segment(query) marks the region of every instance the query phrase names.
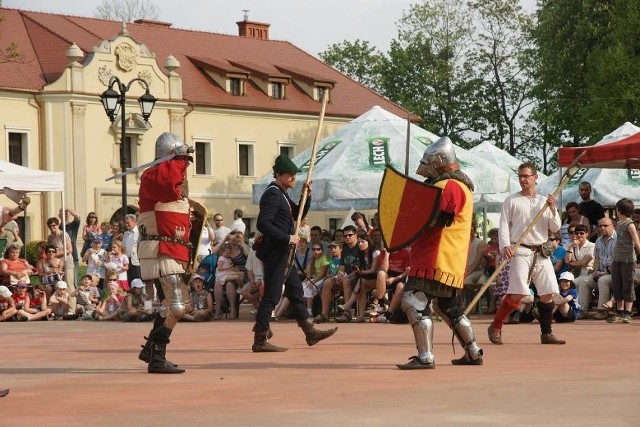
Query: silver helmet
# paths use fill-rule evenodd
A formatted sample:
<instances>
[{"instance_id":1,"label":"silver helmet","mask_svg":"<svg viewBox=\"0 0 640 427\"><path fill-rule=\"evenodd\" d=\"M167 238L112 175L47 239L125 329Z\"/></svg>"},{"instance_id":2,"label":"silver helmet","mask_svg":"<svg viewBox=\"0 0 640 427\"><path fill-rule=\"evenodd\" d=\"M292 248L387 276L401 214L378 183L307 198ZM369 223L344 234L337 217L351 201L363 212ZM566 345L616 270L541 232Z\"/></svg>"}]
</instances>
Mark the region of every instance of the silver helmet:
<instances>
[{"instance_id":1,"label":"silver helmet","mask_svg":"<svg viewBox=\"0 0 640 427\"><path fill-rule=\"evenodd\" d=\"M168 132L164 132L157 138L155 148L155 159L157 159L172 155L173 157L184 156L188 156L193 161L192 157L188 155L195 151L194 147L186 145L180 137L174 134Z\"/></svg>"},{"instance_id":2,"label":"silver helmet","mask_svg":"<svg viewBox=\"0 0 640 427\"><path fill-rule=\"evenodd\" d=\"M416 172L418 174L425 177L432 178L437 177L441 173L440 169L445 166L455 163L457 163L457 159L454 148L454 145L448 136L444 136L439 139L429 146L425 151Z\"/></svg>"}]
</instances>

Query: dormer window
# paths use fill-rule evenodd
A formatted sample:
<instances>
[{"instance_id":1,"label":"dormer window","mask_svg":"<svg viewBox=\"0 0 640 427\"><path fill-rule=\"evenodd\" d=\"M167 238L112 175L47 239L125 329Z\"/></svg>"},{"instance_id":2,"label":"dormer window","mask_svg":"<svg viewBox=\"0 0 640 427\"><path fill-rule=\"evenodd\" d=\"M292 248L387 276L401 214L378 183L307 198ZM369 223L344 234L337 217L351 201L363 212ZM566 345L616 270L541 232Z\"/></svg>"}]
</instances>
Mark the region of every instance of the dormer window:
<instances>
[{"instance_id":1,"label":"dormer window","mask_svg":"<svg viewBox=\"0 0 640 427\"><path fill-rule=\"evenodd\" d=\"M271 96L275 99L283 99L283 84L279 82L273 82L271 85L272 92Z\"/></svg>"},{"instance_id":2,"label":"dormer window","mask_svg":"<svg viewBox=\"0 0 640 427\"><path fill-rule=\"evenodd\" d=\"M325 87L317 87L317 99L318 101L322 101L325 91L329 89Z\"/></svg>"},{"instance_id":3,"label":"dormer window","mask_svg":"<svg viewBox=\"0 0 640 427\"><path fill-rule=\"evenodd\" d=\"M237 96L241 96L243 95L242 86L242 80L239 78L230 78L230 88L229 90L232 95Z\"/></svg>"}]
</instances>

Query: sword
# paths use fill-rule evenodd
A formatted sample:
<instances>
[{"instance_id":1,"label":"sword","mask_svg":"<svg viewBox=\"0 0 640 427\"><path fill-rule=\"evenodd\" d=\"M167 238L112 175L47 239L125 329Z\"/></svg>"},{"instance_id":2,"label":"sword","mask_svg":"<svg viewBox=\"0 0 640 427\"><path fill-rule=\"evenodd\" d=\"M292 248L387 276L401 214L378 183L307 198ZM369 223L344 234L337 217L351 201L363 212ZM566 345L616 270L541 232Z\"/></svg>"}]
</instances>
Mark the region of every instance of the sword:
<instances>
[{"instance_id":1,"label":"sword","mask_svg":"<svg viewBox=\"0 0 640 427\"><path fill-rule=\"evenodd\" d=\"M124 171L116 174L104 180L107 181L123 177L123 176L137 172L148 168L161 163L174 157L176 157L175 153L156 159L151 162L132 168L127 169Z\"/></svg>"}]
</instances>

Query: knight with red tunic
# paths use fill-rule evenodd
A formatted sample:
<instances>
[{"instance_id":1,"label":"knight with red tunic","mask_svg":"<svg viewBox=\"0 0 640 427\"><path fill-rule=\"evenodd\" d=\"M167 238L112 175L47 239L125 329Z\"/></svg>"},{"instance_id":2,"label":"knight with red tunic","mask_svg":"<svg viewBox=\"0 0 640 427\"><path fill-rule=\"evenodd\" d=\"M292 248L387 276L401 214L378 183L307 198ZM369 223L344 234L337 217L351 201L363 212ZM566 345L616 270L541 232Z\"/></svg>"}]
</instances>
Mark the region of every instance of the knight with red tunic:
<instances>
[{"instance_id":1,"label":"knight with red tunic","mask_svg":"<svg viewBox=\"0 0 640 427\"><path fill-rule=\"evenodd\" d=\"M156 314L153 327L138 358L148 363L148 373L181 373L185 370L166 360L166 347L173 329L185 312L185 301L188 301L188 287L183 277L190 259L190 250L189 235L191 227L189 216L189 203L183 185L186 181L186 170L193 159L189 154L194 151L193 147L187 146L178 135L165 132L158 137L155 148L156 159L169 158L148 169L142 174L139 193L139 209L138 226L140 233L140 240L138 244L138 254L140 261L141 277L147 284L147 295L153 295L153 282L159 283L157 293L164 306Z\"/></svg>"}]
</instances>

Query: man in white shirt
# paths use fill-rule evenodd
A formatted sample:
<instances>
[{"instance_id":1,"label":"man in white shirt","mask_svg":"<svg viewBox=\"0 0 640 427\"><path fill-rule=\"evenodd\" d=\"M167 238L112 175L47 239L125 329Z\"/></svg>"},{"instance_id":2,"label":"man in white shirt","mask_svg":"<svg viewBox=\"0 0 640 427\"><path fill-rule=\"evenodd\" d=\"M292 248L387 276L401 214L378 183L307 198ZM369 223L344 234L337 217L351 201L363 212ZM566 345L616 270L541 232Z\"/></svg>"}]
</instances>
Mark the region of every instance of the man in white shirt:
<instances>
[{"instance_id":1,"label":"man in white shirt","mask_svg":"<svg viewBox=\"0 0 640 427\"><path fill-rule=\"evenodd\" d=\"M552 334L552 314L554 306L552 296L559 293L559 287L551 260L541 254L541 246L547 241L549 232L555 233L560 230L561 222L556 205L556 198L553 194L545 197L536 193L537 169L531 162L520 164L518 175L521 191L510 196L503 202L499 228L499 248L504 258L510 259L509 282L508 290L499 307L493 321L488 328L489 340L494 344L502 344L502 327L511 312L517 308L521 299L529 295L529 282L533 281L540 297L538 309L542 344L565 344L564 340L559 339ZM544 208L544 212L539 220L524 238L522 244L514 251L515 242L519 240L538 212Z\"/></svg>"},{"instance_id":2,"label":"man in white shirt","mask_svg":"<svg viewBox=\"0 0 640 427\"><path fill-rule=\"evenodd\" d=\"M225 238L230 232L231 230L227 227L223 225L223 216L219 213L214 214L214 220L215 226L214 233L215 239L214 246L217 246L224 242Z\"/></svg>"},{"instance_id":3,"label":"man in white shirt","mask_svg":"<svg viewBox=\"0 0 640 427\"><path fill-rule=\"evenodd\" d=\"M243 211L240 209L235 209L234 212L234 222L231 224L230 229L232 231L237 231L235 230L241 231L244 235L246 230L246 225L242 219L243 215Z\"/></svg>"},{"instance_id":4,"label":"man in white shirt","mask_svg":"<svg viewBox=\"0 0 640 427\"><path fill-rule=\"evenodd\" d=\"M129 267L127 271L127 279L130 284L135 279L140 279L140 261L138 255L137 249L139 238L139 231L137 225L137 217L133 214L126 214L124 222L126 230L123 236L123 245L125 249L125 252L129 260Z\"/></svg>"}]
</instances>

